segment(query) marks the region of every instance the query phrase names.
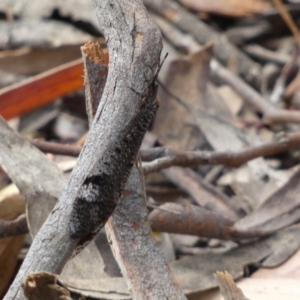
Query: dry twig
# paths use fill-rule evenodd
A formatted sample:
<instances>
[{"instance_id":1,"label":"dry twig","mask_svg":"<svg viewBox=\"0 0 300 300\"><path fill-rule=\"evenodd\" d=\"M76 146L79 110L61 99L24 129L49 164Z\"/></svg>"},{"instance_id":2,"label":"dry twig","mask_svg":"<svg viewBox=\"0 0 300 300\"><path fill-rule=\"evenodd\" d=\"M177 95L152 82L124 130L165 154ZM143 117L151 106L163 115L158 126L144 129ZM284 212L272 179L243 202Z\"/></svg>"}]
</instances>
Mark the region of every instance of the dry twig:
<instances>
[{"instance_id":1,"label":"dry twig","mask_svg":"<svg viewBox=\"0 0 300 300\"><path fill-rule=\"evenodd\" d=\"M24 215L20 215L17 219L10 221L0 220L0 238L2 238L10 236L18 235L27 233L28 231L26 216Z\"/></svg>"},{"instance_id":2,"label":"dry twig","mask_svg":"<svg viewBox=\"0 0 300 300\"><path fill-rule=\"evenodd\" d=\"M215 60L211 60L211 68L213 75L223 82L229 85L247 101L254 109L263 114L263 119L266 124L275 124L296 123L300 123L300 112L296 111L290 111L278 108L277 108L265 99L256 91L249 85L236 75L231 72L224 67Z\"/></svg>"},{"instance_id":3,"label":"dry twig","mask_svg":"<svg viewBox=\"0 0 300 300\"><path fill-rule=\"evenodd\" d=\"M238 152L233 152L229 151L223 152L199 151L179 151L168 148L155 148L152 150L154 155L156 153L159 158L149 162L143 162L143 170L145 174L162 170L173 166L190 167L194 167L200 165L225 165L231 167L237 168L249 161L256 158L272 155L282 152L287 151L292 148L300 146L300 135L299 131L294 133L287 133L276 140L257 146L253 146ZM151 148L147 152L149 158L151 152Z\"/></svg>"},{"instance_id":4,"label":"dry twig","mask_svg":"<svg viewBox=\"0 0 300 300\"><path fill-rule=\"evenodd\" d=\"M222 294L225 300L247 300L247 299L244 295L241 289L237 287L231 275L227 272L216 272L215 276L217 280Z\"/></svg>"}]
</instances>

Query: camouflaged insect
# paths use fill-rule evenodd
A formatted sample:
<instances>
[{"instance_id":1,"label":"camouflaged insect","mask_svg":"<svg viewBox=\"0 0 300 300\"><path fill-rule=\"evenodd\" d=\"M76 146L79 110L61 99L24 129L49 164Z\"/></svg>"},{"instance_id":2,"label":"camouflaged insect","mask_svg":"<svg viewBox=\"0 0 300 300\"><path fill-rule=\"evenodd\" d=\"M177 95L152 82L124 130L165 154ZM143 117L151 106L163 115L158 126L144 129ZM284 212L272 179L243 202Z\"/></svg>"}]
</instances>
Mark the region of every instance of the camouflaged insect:
<instances>
[{"instance_id":1,"label":"camouflaged insect","mask_svg":"<svg viewBox=\"0 0 300 300\"><path fill-rule=\"evenodd\" d=\"M121 133L117 140L118 142L106 157L102 158L105 160L99 162L99 166L107 165L109 173L96 169L93 175L86 178L80 189L77 197L74 203L69 224L70 236L74 239L80 239L73 254L73 256L82 250L96 235L99 232L113 212L119 201L121 194L129 175L145 133L153 119L158 108L158 101L156 100L157 86L156 82L157 76L162 64L161 64L146 90L142 96L142 103L140 108L136 115Z\"/></svg>"}]
</instances>

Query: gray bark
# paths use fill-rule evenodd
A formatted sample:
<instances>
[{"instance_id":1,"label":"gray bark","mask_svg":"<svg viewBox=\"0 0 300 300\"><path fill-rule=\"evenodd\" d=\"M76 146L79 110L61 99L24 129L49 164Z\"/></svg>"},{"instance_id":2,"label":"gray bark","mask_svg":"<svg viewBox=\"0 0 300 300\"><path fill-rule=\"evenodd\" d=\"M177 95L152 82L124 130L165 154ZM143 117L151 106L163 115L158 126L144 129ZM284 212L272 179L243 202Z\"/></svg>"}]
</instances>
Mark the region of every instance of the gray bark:
<instances>
[{"instance_id":1,"label":"gray bark","mask_svg":"<svg viewBox=\"0 0 300 300\"><path fill-rule=\"evenodd\" d=\"M166 262L159 248L154 241L148 218L145 195L144 191L143 174L139 174L138 167L133 167L126 185L125 190L127 195L122 198L122 200L107 223L106 228L114 255L125 278L134 300L165 300L169 299L178 300L182 300L187 299L172 276L170 268Z\"/></svg>"}]
</instances>

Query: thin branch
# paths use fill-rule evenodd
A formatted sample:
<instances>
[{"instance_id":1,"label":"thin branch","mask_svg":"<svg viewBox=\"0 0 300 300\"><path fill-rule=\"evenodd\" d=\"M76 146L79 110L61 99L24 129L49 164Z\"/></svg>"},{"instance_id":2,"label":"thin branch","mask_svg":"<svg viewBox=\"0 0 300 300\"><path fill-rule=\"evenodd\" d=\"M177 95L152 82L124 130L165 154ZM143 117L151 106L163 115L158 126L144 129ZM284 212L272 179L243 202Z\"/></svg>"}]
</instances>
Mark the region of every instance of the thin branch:
<instances>
[{"instance_id":1,"label":"thin branch","mask_svg":"<svg viewBox=\"0 0 300 300\"><path fill-rule=\"evenodd\" d=\"M6 237L13 236L17 235L24 234L28 233L28 229L26 215L24 214L22 215L21 215L16 219L11 221L1 220L0 221L0 238L4 238Z\"/></svg>"},{"instance_id":2,"label":"thin branch","mask_svg":"<svg viewBox=\"0 0 300 300\"><path fill-rule=\"evenodd\" d=\"M160 148L156 150L160 157L150 162L143 162L143 170L145 174L160 171L160 170L174 166L189 167L194 167L200 165L225 165L231 167L237 168L249 161L256 158L272 155L286 151L294 147L300 146L300 132L296 132L294 133L289 133L285 134L277 140L263 144L258 146L254 146L239 152L232 152L228 151L224 152L196 151L179 151L169 148ZM148 156L150 151L148 150Z\"/></svg>"},{"instance_id":3,"label":"thin branch","mask_svg":"<svg viewBox=\"0 0 300 300\"><path fill-rule=\"evenodd\" d=\"M281 0L273 0L273 2L281 16L285 22L287 26L290 30L294 36L297 45L298 44L299 46L300 42L300 37L298 28L293 19L289 11L288 12Z\"/></svg>"},{"instance_id":4,"label":"thin branch","mask_svg":"<svg viewBox=\"0 0 300 300\"><path fill-rule=\"evenodd\" d=\"M211 60L211 68L213 75L223 82L231 86L236 92L242 96L245 101L246 101L259 112L263 114L263 119L266 124L275 124L296 123L300 123L300 112L296 111L288 111L283 109L277 108L265 99L256 91L249 85L244 81L236 75L231 72L224 67L215 60Z\"/></svg>"},{"instance_id":5,"label":"thin branch","mask_svg":"<svg viewBox=\"0 0 300 300\"><path fill-rule=\"evenodd\" d=\"M30 140L29 142L44 153L49 153L57 155L64 155L69 156L78 157L82 149L82 147L75 145L71 145L61 144L53 142L49 142L40 140Z\"/></svg>"},{"instance_id":6,"label":"thin branch","mask_svg":"<svg viewBox=\"0 0 300 300\"><path fill-rule=\"evenodd\" d=\"M270 96L270 101L273 103L279 103L282 98L283 94L284 94L286 82L289 77L295 69L295 66L297 66L297 62L299 57L299 46L300 45L296 44L296 47L293 52L287 63L284 66L281 71L280 75L277 79L273 88L273 90Z\"/></svg>"},{"instance_id":7,"label":"thin branch","mask_svg":"<svg viewBox=\"0 0 300 300\"><path fill-rule=\"evenodd\" d=\"M279 65L283 65L287 64L290 60L290 55L283 53L272 51L261 46L257 44L251 44L243 47L243 50L250 55L262 61L267 62L271 62ZM298 64L298 62L295 63Z\"/></svg>"}]
</instances>

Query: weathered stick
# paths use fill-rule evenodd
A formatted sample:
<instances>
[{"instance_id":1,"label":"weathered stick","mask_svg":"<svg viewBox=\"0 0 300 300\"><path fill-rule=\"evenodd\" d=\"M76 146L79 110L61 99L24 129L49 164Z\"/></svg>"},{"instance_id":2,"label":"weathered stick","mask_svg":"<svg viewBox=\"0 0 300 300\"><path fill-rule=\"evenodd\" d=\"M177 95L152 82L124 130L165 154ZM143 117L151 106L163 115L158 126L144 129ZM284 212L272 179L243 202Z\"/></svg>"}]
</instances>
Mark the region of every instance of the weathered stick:
<instances>
[{"instance_id":1,"label":"weathered stick","mask_svg":"<svg viewBox=\"0 0 300 300\"><path fill-rule=\"evenodd\" d=\"M111 216L106 224L107 233L113 252L134 299L140 300L180 299L186 299L182 292L172 277L169 269L160 251L152 237L150 226L147 220L147 211L142 176L139 172L137 166L133 166L120 203ZM87 114L91 125L97 107L99 104L98 96L102 94L103 87L106 80L106 66L101 59L102 53L100 46L94 43L89 43L82 47L85 69L85 83ZM95 81L96 77L100 81Z\"/></svg>"},{"instance_id":2,"label":"weathered stick","mask_svg":"<svg viewBox=\"0 0 300 300\"><path fill-rule=\"evenodd\" d=\"M220 289L221 292L225 300L247 300L247 299L244 295L241 289L237 287L232 277L229 273L225 271L226 272L216 272L215 276L219 285Z\"/></svg>"},{"instance_id":3,"label":"weathered stick","mask_svg":"<svg viewBox=\"0 0 300 300\"><path fill-rule=\"evenodd\" d=\"M54 273L60 273L64 265L75 249L83 245L91 239L104 224L113 211L118 202L121 190L126 181L142 139L149 123L152 119L157 106L154 95L156 91L154 87L155 71L158 65L161 48L161 36L159 30L149 17L141 1L117 0L112 1L103 0L95 2L101 29L106 39L110 55L109 72L105 88L93 123L90 132L69 182L58 202L34 240L32 245L14 282L4 299L25 299L20 286L22 281L27 274L37 271L44 271Z\"/></svg>"},{"instance_id":4,"label":"weathered stick","mask_svg":"<svg viewBox=\"0 0 300 300\"><path fill-rule=\"evenodd\" d=\"M131 291L134 300L148 300L187 299L182 292L172 276L170 269L152 236L151 229L148 221L148 217L143 186L142 174L139 174L138 167L133 167L126 186L124 196L122 200L107 223L106 228L113 252L116 259Z\"/></svg>"},{"instance_id":5,"label":"weathered stick","mask_svg":"<svg viewBox=\"0 0 300 300\"><path fill-rule=\"evenodd\" d=\"M208 151L179 151L169 148L158 148L157 151L158 156L155 160L148 162L143 162L142 166L145 174L157 171L174 166L191 167L202 165L223 165L235 168L237 168L251 160L260 157L272 155L289 150L300 145L300 132L294 132L292 133L286 133L274 140L257 146L253 146L240 151L227 151L222 152L214 151L216 152ZM155 148L148 151L149 156L152 150L155 154Z\"/></svg>"},{"instance_id":6,"label":"weathered stick","mask_svg":"<svg viewBox=\"0 0 300 300\"><path fill-rule=\"evenodd\" d=\"M25 215L20 215L17 219L10 221L4 220L0 220L0 238L22 234L24 234L28 232L27 222L26 217Z\"/></svg>"}]
</instances>

